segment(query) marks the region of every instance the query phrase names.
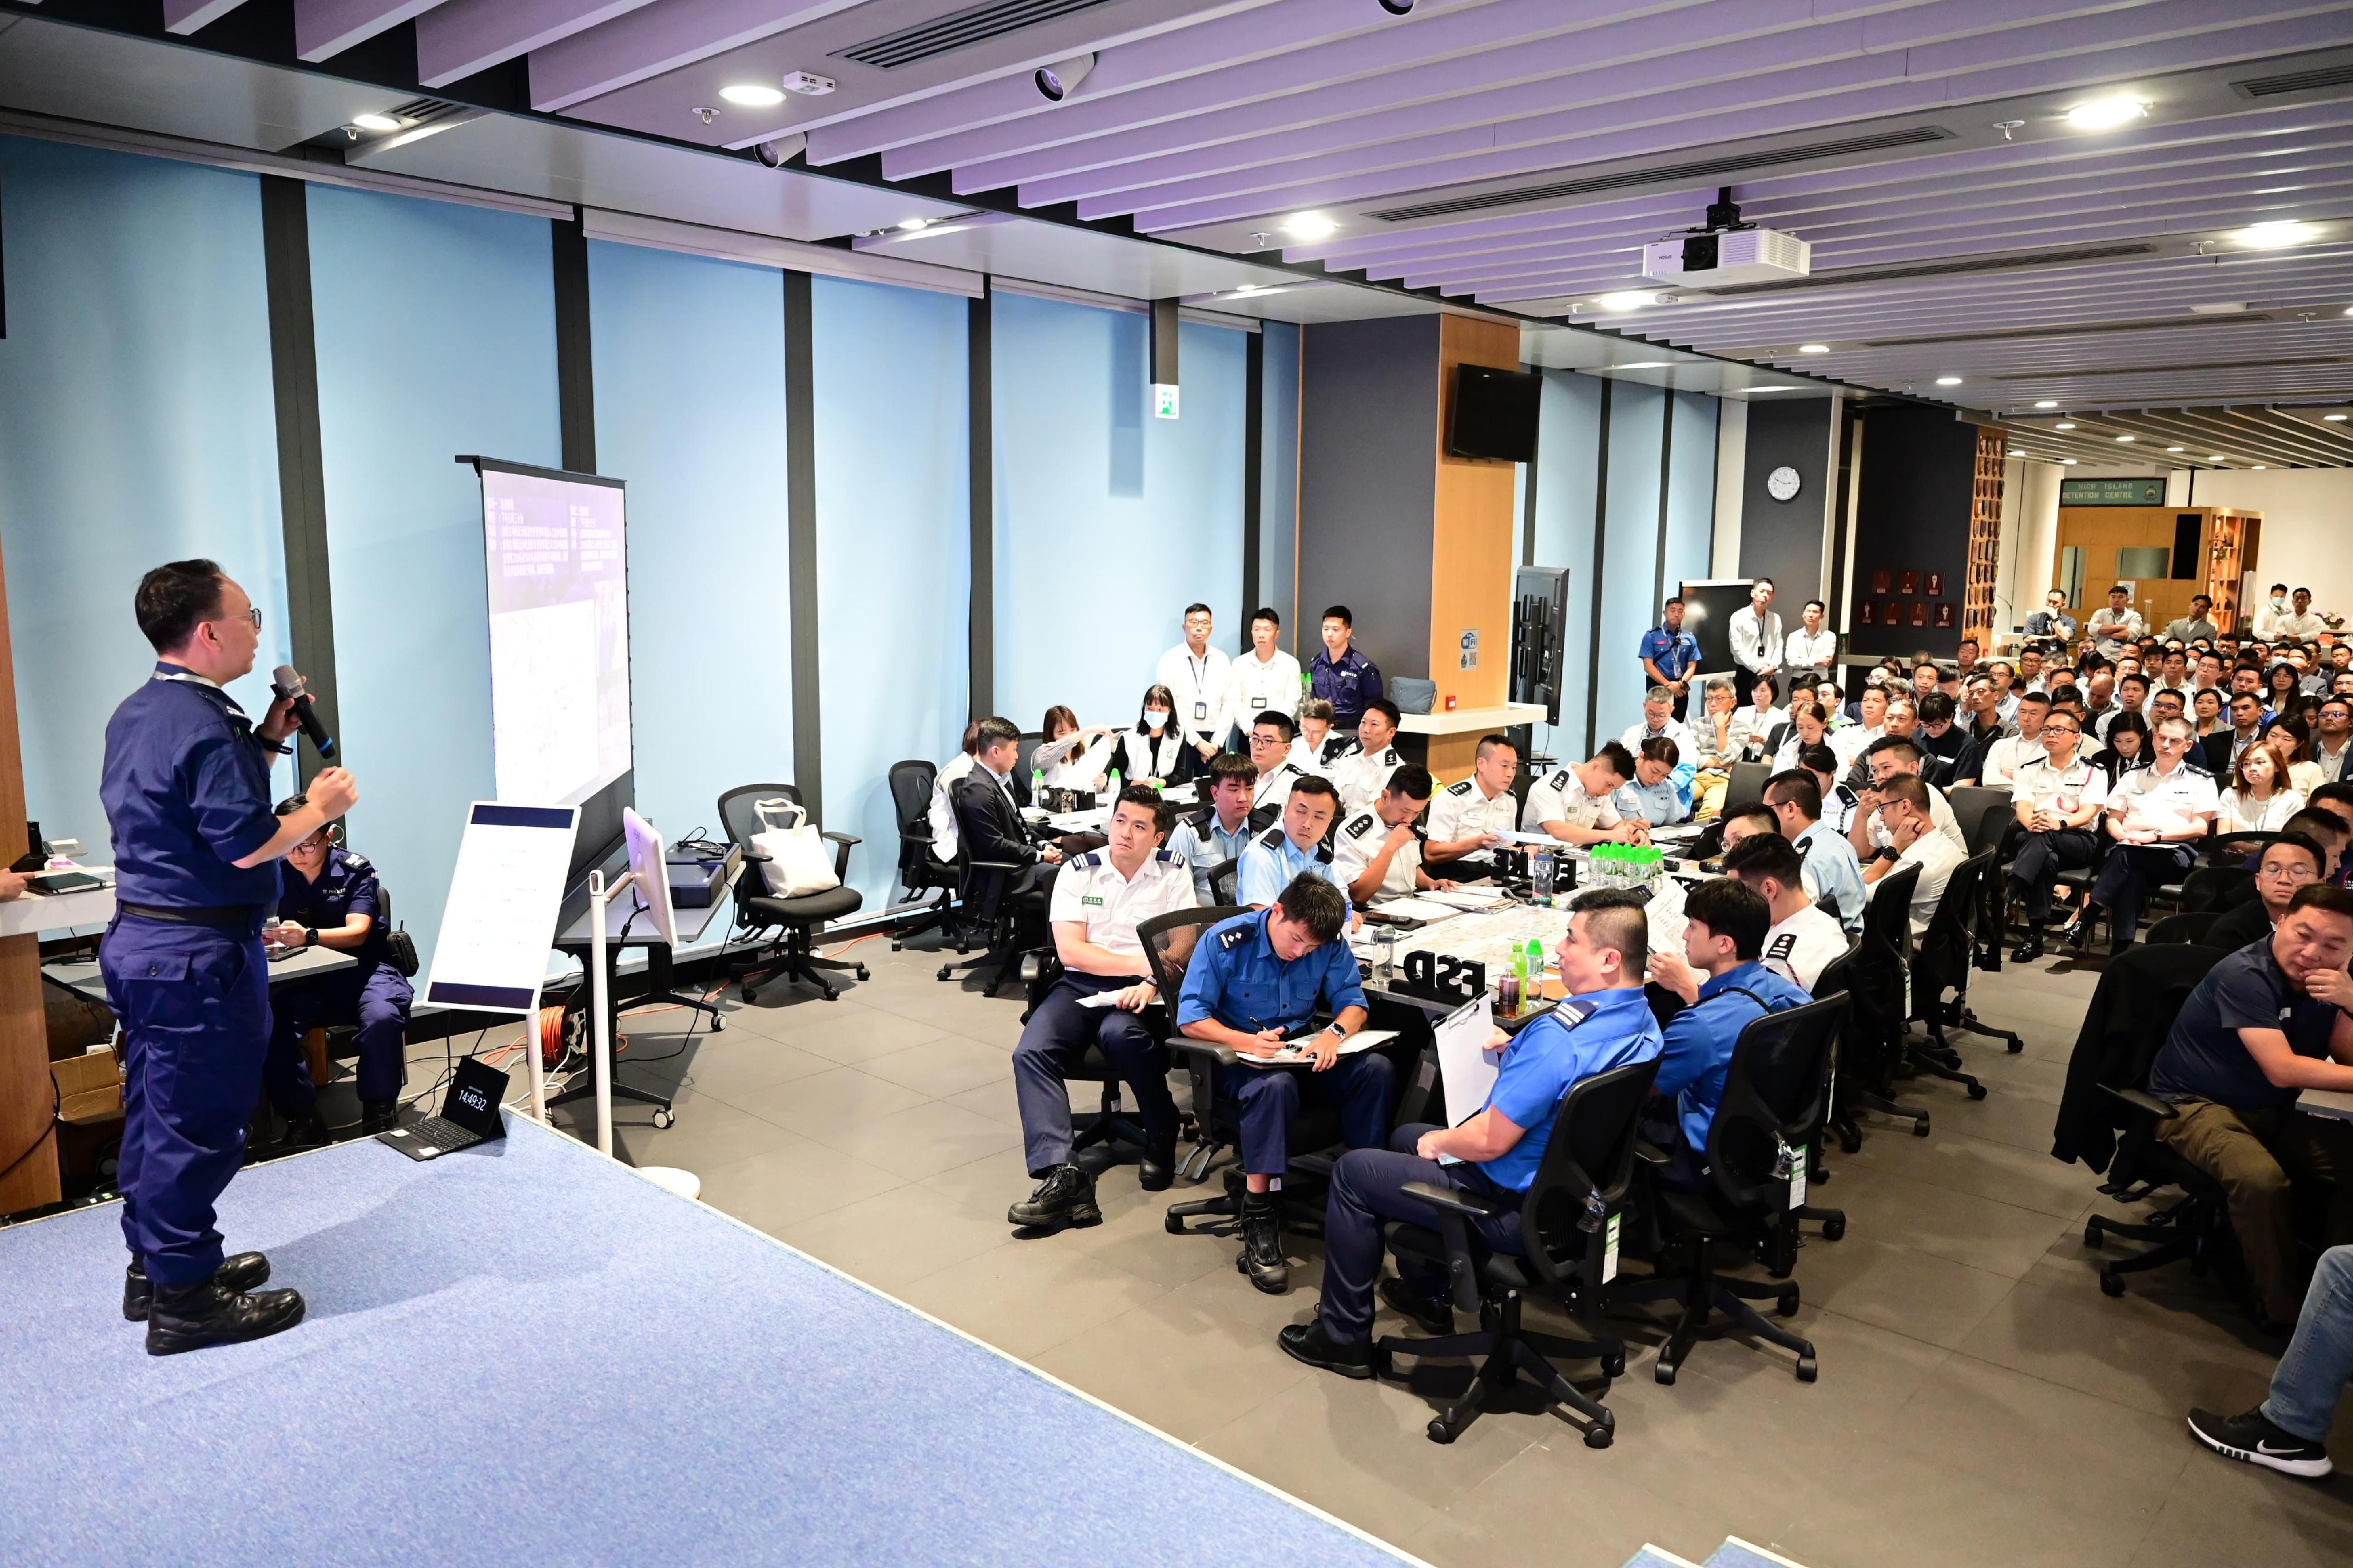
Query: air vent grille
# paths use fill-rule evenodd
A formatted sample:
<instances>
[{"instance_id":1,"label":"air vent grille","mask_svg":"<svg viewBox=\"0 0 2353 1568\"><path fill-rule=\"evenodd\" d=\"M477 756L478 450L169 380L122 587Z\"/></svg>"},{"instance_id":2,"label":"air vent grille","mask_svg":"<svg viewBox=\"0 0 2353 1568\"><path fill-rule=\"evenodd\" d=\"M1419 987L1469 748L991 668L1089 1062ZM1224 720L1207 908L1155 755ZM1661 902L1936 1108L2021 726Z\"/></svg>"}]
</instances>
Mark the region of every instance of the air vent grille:
<instances>
[{"instance_id":1,"label":"air vent grille","mask_svg":"<svg viewBox=\"0 0 2353 1568\"><path fill-rule=\"evenodd\" d=\"M1951 138L1953 133L1939 127L1925 126L1906 130L1651 167L1374 211L1366 216L1387 222L1398 223L1648 185L1707 183L1741 173L1829 158L1919 145Z\"/></svg>"},{"instance_id":2,"label":"air vent grille","mask_svg":"<svg viewBox=\"0 0 2353 1568\"><path fill-rule=\"evenodd\" d=\"M1833 285L1869 284L1968 274L2016 270L2157 254L2158 247L2143 241L2026 254L1986 256L1893 268L1822 272L1807 279L1731 286L1705 290L1709 298L1757 294Z\"/></svg>"},{"instance_id":3,"label":"air vent grille","mask_svg":"<svg viewBox=\"0 0 2353 1568\"><path fill-rule=\"evenodd\" d=\"M2033 326L1982 331L1863 340L1859 346L1874 349L2072 338L2153 331L2171 332L2203 328L2274 324L2294 319L2272 312L2250 312L2226 316L2203 316L2096 323L2070 326Z\"/></svg>"},{"instance_id":4,"label":"air vent grille","mask_svg":"<svg viewBox=\"0 0 2353 1568\"><path fill-rule=\"evenodd\" d=\"M2247 98L2259 100L2325 89L2353 85L2353 61L2337 65L2242 80L2232 83L2233 89Z\"/></svg>"},{"instance_id":5,"label":"air vent grille","mask_svg":"<svg viewBox=\"0 0 2353 1568\"><path fill-rule=\"evenodd\" d=\"M1110 0L993 0L834 51L833 57L888 71L1106 4Z\"/></svg>"},{"instance_id":6,"label":"air vent grille","mask_svg":"<svg viewBox=\"0 0 2353 1568\"><path fill-rule=\"evenodd\" d=\"M461 105L428 98L420 98L401 104L385 112L410 126L430 123L461 111Z\"/></svg>"}]
</instances>

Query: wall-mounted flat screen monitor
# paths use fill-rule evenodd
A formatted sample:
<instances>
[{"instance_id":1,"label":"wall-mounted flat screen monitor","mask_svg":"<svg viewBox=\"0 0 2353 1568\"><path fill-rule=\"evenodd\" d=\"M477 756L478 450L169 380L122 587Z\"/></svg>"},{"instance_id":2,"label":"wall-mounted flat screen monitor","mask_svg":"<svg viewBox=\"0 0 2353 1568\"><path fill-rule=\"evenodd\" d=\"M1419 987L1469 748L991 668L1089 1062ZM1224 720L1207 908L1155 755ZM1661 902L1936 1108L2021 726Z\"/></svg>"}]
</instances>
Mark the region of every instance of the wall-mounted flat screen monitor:
<instances>
[{"instance_id":1,"label":"wall-mounted flat screen monitor","mask_svg":"<svg viewBox=\"0 0 2353 1568\"><path fill-rule=\"evenodd\" d=\"M1457 364L1446 434L1446 451L1450 457L1524 462L1535 459L1542 383L1542 375L1474 364Z\"/></svg>"}]
</instances>

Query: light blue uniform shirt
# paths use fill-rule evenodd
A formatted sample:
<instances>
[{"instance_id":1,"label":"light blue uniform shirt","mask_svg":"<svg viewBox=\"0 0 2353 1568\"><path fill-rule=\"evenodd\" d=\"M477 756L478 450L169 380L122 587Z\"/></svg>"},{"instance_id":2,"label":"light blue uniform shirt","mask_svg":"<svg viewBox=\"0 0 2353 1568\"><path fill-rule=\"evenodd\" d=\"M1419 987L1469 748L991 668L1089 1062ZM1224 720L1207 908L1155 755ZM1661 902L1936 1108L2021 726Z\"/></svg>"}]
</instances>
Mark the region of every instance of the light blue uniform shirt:
<instances>
[{"instance_id":1,"label":"light blue uniform shirt","mask_svg":"<svg viewBox=\"0 0 2353 1568\"><path fill-rule=\"evenodd\" d=\"M1677 787L1672 773L1655 785L1644 785L1637 782L1629 782L1614 793L1613 805L1622 817L1637 817L1652 826L1670 826L1686 819L1690 809Z\"/></svg>"},{"instance_id":2,"label":"light blue uniform shirt","mask_svg":"<svg viewBox=\"0 0 2353 1568\"><path fill-rule=\"evenodd\" d=\"M1574 995L1520 1031L1510 1043L1486 1104L1524 1131L1519 1142L1493 1160L1477 1163L1483 1174L1502 1187L1523 1192L1533 1183L1543 1159L1561 1099L1578 1080L1660 1056L1663 1038L1640 985Z\"/></svg>"},{"instance_id":3,"label":"light blue uniform shirt","mask_svg":"<svg viewBox=\"0 0 2353 1568\"><path fill-rule=\"evenodd\" d=\"M1166 848L1190 867L1198 905L1205 908L1216 905L1208 874L1213 868L1239 858L1251 836L1247 812L1237 827L1228 833L1212 810L1182 819L1169 836Z\"/></svg>"},{"instance_id":4,"label":"light blue uniform shirt","mask_svg":"<svg viewBox=\"0 0 2353 1568\"><path fill-rule=\"evenodd\" d=\"M1271 905L1301 872L1312 873L1339 888L1345 900L1347 889L1338 881L1332 849L1320 845L1303 851L1292 843L1280 824L1254 837L1241 853L1237 883L1237 899L1245 905Z\"/></svg>"},{"instance_id":5,"label":"light blue uniform shirt","mask_svg":"<svg viewBox=\"0 0 2353 1568\"><path fill-rule=\"evenodd\" d=\"M1767 1011L1782 1011L1811 1002L1811 995L1788 980L1753 960L1701 984L1698 1003L1678 1014L1667 1023L1655 1092L1677 1098L1677 1123L1689 1148L1702 1152L1722 1099L1734 1048L1742 1029ZM1743 990L1752 993L1765 1004L1739 994Z\"/></svg>"},{"instance_id":6,"label":"light blue uniform shirt","mask_svg":"<svg viewBox=\"0 0 2353 1568\"><path fill-rule=\"evenodd\" d=\"M1868 893L1852 845L1825 821L1818 821L1793 842L1804 861L1802 879L1805 889L1817 903L1834 906L1841 925L1852 935L1861 931Z\"/></svg>"}]
</instances>

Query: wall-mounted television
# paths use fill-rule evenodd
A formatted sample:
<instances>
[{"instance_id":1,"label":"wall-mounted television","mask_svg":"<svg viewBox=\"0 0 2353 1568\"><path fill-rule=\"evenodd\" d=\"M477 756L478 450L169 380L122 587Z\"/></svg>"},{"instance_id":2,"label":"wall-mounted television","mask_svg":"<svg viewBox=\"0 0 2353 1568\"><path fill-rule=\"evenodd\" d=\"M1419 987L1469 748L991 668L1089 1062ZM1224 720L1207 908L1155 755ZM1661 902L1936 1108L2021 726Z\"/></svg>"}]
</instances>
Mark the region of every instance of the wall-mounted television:
<instances>
[{"instance_id":1,"label":"wall-mounted television","mask_svg":"<svg viewBox=\"0 0 2353 1568\"><path fill-rule=\"evenodd\" d=\"M1542 383L1541 374L1466 363L1456 365L1444 447L1448 457L1523 462L1535 460Z\"/></svg>"}]
</instances>

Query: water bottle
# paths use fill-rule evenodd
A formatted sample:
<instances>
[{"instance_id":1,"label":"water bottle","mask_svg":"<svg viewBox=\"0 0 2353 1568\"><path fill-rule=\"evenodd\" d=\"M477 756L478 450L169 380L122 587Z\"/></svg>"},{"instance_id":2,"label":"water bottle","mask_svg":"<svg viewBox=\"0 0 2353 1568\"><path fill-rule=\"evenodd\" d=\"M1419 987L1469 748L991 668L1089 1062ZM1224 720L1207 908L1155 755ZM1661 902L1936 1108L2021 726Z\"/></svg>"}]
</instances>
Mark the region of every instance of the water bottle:
<instances>
[{"instance_id":1,"label":"water bottle","mask_svg":"<svg viewBox=\"0 0 2353 1568\"><path fill-rule=\"evenodd\" d=\"M1044 775L1042 768L1033 767L1031 778L1031 799L1033 805L1040 806L1044 805Z\"/></svg>"},{"instance_id":2,"label":"water bottle","mask_svg":"<svg viewBox=\"0 0 2353 1568\"><path fill-rule=\"evenodd\" d=\"M1540 900L1549 900L1554 891L1556 866L1555 854L1549 845L1536 847L1531 858L1531 883L1533 895Z\"/></svg>"}]
</instances>

